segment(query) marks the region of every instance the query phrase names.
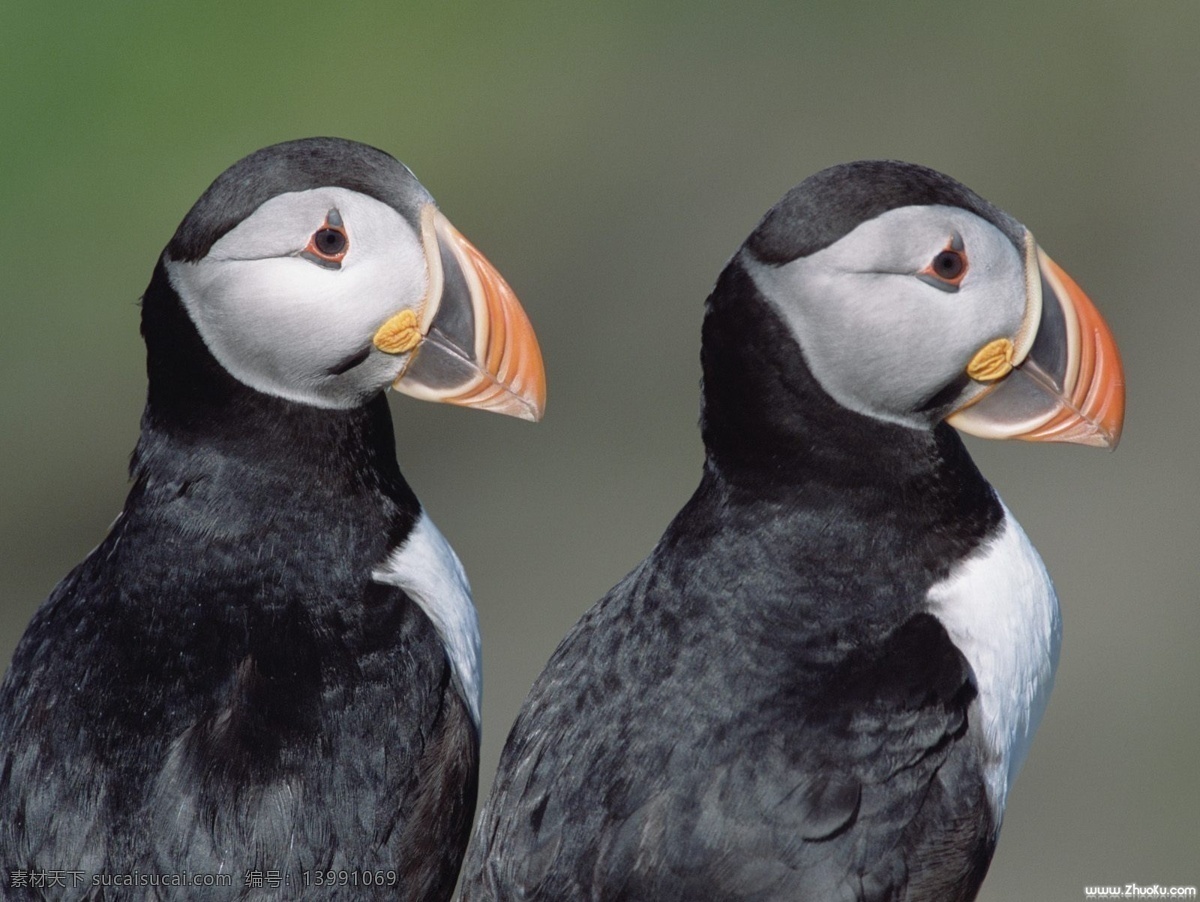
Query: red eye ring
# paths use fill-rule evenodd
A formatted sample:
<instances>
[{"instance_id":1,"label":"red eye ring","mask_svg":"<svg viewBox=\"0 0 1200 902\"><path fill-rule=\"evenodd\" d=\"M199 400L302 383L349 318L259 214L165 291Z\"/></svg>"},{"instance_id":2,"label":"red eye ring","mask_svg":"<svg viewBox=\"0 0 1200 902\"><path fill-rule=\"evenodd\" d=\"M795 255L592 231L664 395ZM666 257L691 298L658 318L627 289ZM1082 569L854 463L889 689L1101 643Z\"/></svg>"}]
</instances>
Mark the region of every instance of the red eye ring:
<instances>
[{"instance_id":1,"label":"red eye ring","mask_svg":"<svg viewBox=\"0 0 1200 902\"><path fill-rule=\"evenodd\" d=\"M333 268L339 268L349 249L349 239L342 223L340 215L335 211L331 210L322 227L313 233L305 247L301 252L301 256L321 265Z\"/></svg>"},{"instance_id":2,"label":"red eye ring","mask_svg":"<svg viewBox=\"0 0 1200 902\"><path fill-rule=\"evenodd\" d=\"M936 255L931 263L918 273L919 276L926 277L954 288L959 288L969 268L966 253L961 247L961 243L952 239L943 250Z\"/></svg>"}]
</instances>

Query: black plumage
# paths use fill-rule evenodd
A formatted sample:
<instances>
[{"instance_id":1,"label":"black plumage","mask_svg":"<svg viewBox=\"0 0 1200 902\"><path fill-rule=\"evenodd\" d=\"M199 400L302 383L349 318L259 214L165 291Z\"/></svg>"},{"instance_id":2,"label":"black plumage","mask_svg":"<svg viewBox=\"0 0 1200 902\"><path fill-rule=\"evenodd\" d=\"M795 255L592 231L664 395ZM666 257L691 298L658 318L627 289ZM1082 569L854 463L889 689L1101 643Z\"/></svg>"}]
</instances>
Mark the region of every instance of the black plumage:
<instances>
[{"instance_id":1,"label":"black plumage","mask_svg":"<svg viewBox=\"0 0 1200 902\"><path fill-rule=\"evenodd\" d=\"M380 200L416 225L422 204L430 200L429 195L409 169L382 151L364 144L333 138L311 138L274 145L247 156L223 172L197 201L174 235L165 253L173 260L194 261L204 257L215 242L242 221L265 201L284 192L295 192L330 186L343 187Z\"/></svg>"},{"instance_id":2,"label":"black plumage","mask_svg":"<svg viewBox=\"0 0 1200 902\"><path fill-rule=\"evenodd\" d=\"M706 465L701 485L645 562L595 606L564 640L535 685L515 725L465 867L463 901L510 898L672 900L897 898L922 859L956 857L962 868L920 898L953 900L978 886L995 845L990 825L972 822L983 801L977 763L965 740L967 712L975 692L971 671L940 625L920 608L925 591L999 522L1000 506L949 426L927 434L862 418L836 406L815 384L798 355L783 355L785 330L735 262L710 297L704 335ZM881 853L931 825L928 838L908 863Z\"/></svg>"},{"instance_id":3,"label":"black plumage","mask_svg":"<svg viewBox=\"0 0 1200 902\"><path fill-rule=\"evenodd\" d=\"M995 849L1006 789L1039 716L1056 655L1057 603L1035 553L944 418L963 400L970 354L997 335L963 314L951 339L905 332L914 360L931 360L946 377L932 377L916 364L872 382L856 376L897 358L865 339L882 309L1004 305L1013 324L1026 318L1025 227L950 178L908 163L866 162L836 167L807 179L773 207L722 272L707 302L702 339L702 433L706 455L701 483L647 558L588 612L563 640L530 691L510 734L464 864L462 902L602 900L968 900L975 897ZM1033 642L995 666L1011 669L1016 691L980 679L962 636ZM929 286L921 268L945 250L966 254L976 268L970 282ZM873 416L867 390L896 378L911 382L897 397L923 400ZM850 351L826 353L823 372L814 370L809 322ZM1011 563L1013 599L969 596ZM1026 631L987 624L991 604L1038 620ZM860 407L853 410L830 392L822 374Z\"/></svg>"},{"instance_id":4,"label":"black plumage","mask_svg":"<svg viewBox=\"0 0 1200 902\"><path fill-rule=\"evenodd\" d=\"M232 874L239 890L247 872L286 871L293 884L287 897L304 895L304 872L332 870L395 870L408 899L443 898L450 892L474 807L478 741L433 626L402 590L372 582L364 563L380 560L413 525L420 506L396 465L390 414L382 395L362 409L330 412L275 399L245 388L216 365L187 322L159 268L144 300L151 390L132 467L133 488L119 519L99 547L57 587L21 639L0 696L0 857L8 868L84 870L92 874ZM176 897L199 898L195 887Z\"/></svg>"},{"instance_id":5,"label":"black plumage","mask_svg":"<svg viewBox=\"0 0 1200 902\"><path fill-rule=\"evenodd\" d=\"M299 403L249 387L220 365L189 315L168 273L172 261L198 260L241 220L278 193L334 184L380 199L418 228L419 205L430 200L408 170L381 151L333 139L314 139L263 150L229 169L198 202L161 258L142 301L142 329L147 348L148 396L124 509L100 545L60 583L36 614L17 648L0 695L0 897L74 899L392 898L446 900L453 889L476 801L479 734L439 631L413 596L373 572L406 541L424 514L396 462L391 416L379 383L362 404L339 407ZM65 872L66 887L42 890L34 877ZM187 875L230 879L211 888L188 881Z\"/></svg>"},{"instance_id":6,"label":"black plumage","mask_svg":"<svg viewBox=\"0 0 1200 902\"><path fill-rule=\"evenodd\" d=\"M788 192L767 214L746 242L746 246L761 262L782 264L814 253L832 244L863 223L885 212L907 206L941 205L966 210L991 223L1020 248L1025 228L1011 216L956 180L927 167L884 160L869 160L829 167L811 176Z\"/></svg>"}]
</instances>

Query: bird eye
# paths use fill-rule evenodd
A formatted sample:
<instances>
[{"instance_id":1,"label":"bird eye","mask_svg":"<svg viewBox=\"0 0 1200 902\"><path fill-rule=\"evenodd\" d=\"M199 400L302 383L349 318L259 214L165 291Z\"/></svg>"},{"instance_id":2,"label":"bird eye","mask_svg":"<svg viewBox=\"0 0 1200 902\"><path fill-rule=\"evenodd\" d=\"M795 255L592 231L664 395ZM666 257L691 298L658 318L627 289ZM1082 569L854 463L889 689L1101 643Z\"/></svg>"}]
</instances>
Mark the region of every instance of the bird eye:
<instances>
[{"instance_id":1,"label":"bird eye","mask_svg":"<svg viewBox=\"0 0 1200 902\"><path fill-rule=\"evenodd\" d=\"M959 252L951 250L947 250L938 254L931 263L934 274L947 281L956 281L965 269L965 260Z\"/></svg>"},{"instance_id":2,"label":"bird eye","mask_svg":"<svg viewBox=\"0 0 1200 902\"><path fill-rule=\"evenodd\" d=\"M349 247L349 240L342 223L341 217L336 210L331 210L322 227L313 233L304 249L299 255L323 267L339 269Z\"/></svg>"},{"instance_id":3,"label":"bird eye","mask_svg":"<svg viewBox=\"0 0 1200 902\"><path fill-rule=\"evenodd\" d=\"M965 276L968 266L967 257L959 242L952 240L951 244L937 254L929 265L916 275L923 281L945 291L957 291Z\"/></svg>"},{"instance_id":4,"label":"bird eye","mask_svg":"<svg viewBox=\"0 0 1200 902\"><path fill-rule=\"evenodd\" d=\"M318 253L330 257L336 257L343 254L348 242L345 234L341 230L330 228L324 228L314 233L313 242Z\"/></svg>"}]
</instances>

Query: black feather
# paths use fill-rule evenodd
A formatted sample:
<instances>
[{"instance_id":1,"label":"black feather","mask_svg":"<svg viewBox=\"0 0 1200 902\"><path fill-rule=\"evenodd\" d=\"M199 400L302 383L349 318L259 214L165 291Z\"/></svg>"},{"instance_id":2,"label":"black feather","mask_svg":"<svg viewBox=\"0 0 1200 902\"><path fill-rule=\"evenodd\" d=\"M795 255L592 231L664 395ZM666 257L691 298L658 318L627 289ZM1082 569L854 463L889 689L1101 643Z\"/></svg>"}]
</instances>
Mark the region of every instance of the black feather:
<instances>
[{"instance_id":1,"label":"black feather","mask_svg":"<svg viewBox=\"0 0 1200 902\"><path fill-rule=\"evenodd\" d=\"M0 692L0 898L42 898L13 884L13 872L75 871L84 879L53 899L331 898L330 889L312 883L313 873L330 869L384 874L382 883L341 890L355 898L447 899L452 892L475 804L479 739L432 621L403 590L373 581L372 572L408 536L422 510L396 463L391 417L382 393L360 408L329 411L254 392L219 366L189 320L160 260L142 303L150 388L139 441L131 463L132 487L120 517L104 540L52 593L23 634ZM294 189L308 186L347 144L317 140L267 150L220 177L183 224L170 251L185 260L202 253L220 233L300 170ZM115 875L176 875L231 874L232 888L177 887L134 891L100 882ZM349 154L341 184L370 188L378 153L367 148ZM255 888L244 879L252 871L278 872L287 883ZM382 197L398 189L389 182L373 192Z\"/></svg>"},{"instance_id":2,"label":"black feather","mask_svg":"<svg viewBox=\"0 0 1200 902\"><path fill-rule=\"evenodd\" d=\"M342 187L368 195L392 206L415 228L419 226L421 206L433 200L407 167L385 152L358 142L329 137L300 139L266 147L247 156L223 172L198 199L180 225L166 250L169 260L194 261L205 256L214 243L266 201L279 194L323 187Z\"/></svg>"},{"instance_id":3,"label":"black feather","mask_svg":"<svg viewBox=\"0 0 1200 902\"><path fill-rule=\"evenodd\" d=\"M512 731L465 863L462 900L828 900L971 899L981 883L996 839L972 718L977 716L975 675L938 620L925 611L929 589L1001 527L1004 510L951 428L917 430L859 415L840 406L819 387L789 331L735 257L710 296L703 334L703 435L708 455L700 486L644 562L590 610L562 642L531 691Z\"/></svg>"},{"instance_id":4,"label":"black feather","mask_svg":"<svg viewBox=\"0 0 1200 902\"><path fill-rule=\"evenodd\" d=\"M1009 215L952 178L927 167L899 161L857 161L831 167L814 174L789 191L764 217L746 242L746 246L761 262L783 264L828 247L864 222L890 210L905 206L942 205L965 209L990 222L1006 234L1019 250L1023 247L1025 228Z\"/></svg>"}]
</instances>

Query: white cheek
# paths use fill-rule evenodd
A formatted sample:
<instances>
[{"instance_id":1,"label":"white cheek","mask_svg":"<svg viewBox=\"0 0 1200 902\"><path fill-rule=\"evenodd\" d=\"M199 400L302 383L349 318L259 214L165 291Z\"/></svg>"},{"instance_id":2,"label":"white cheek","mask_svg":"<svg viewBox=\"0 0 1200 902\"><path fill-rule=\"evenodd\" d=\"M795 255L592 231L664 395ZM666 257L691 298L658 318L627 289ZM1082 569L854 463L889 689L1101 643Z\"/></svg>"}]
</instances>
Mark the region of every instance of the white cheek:
<instances>
[{"instance_id":1,"label":"white cheek","mask_svg":"<svg viewBox=\"0 0 1200 902\"><path fill-rule=\"evenodd\" d=\"M928 425L918 408L939 390L960 375L975 352L990 339L1014 334L1024 312L1023 262L1012 243L993 226L973 214L958 209L913 207L893 210L863 224L827 248L777 268L746 258L746 264L761 292L786 319L817 381L844 407L869 416L920 428ZM963 237L971 262L967 277L957 292L942 292L914 275L943 247L953 232Z\"/></svg>"},{"instance_id":2,"label":"white cheek","mask_svg":"<svg viewBox=\"0 0 1200 902\"><path fill-rule=\"evenodd\" d=\"M329 209L337 208L342 195L332 190L288 193L269 199L241 223L216 242L203 260L210 262L242 261L284 257L303 247L314 230L322 224Z\"/></svg>"},{"instance_id":3,"label":"white cheek","mask_svg":"<svg viewBox=\"0 0 1200 902\"><path fill-rule=\"evenodd\" d=\"M417 232L391 208L363 195L335 188L274 198L217 243L207 257L194 263L167 262L170 279L207 346L222 366L243 383L262 392L324 407L350 407L389 384L403 366L404 358L386 355L372 348L372 339L381 324L401 309L419 307L428 282L424 254ZM314 228L319 228L330 208L340 210L352 244L340 268L329 270L297 254ZM343 374L333 374L340 364L368 349L368 359Z\"/></svg>"},{"instance_id":4,"label":"white cheek","mask_svg":"<svg viewBox=\"0 0 1200 902\"><path fill-rule=\"evenodd\" d=\"M913 277L886 273L837 272L826 268L818 285L821 311L811 319L814 338L811 350L830 372L837 370L845 384L859 387L859 394L873 390L886 407L901 403L913 386L913 374L922 373L921 382L953 376L957 368L951 348L958 344L958 333L971 327L960 298L931 288Z\"/></svg>"},{"instance_id":5,"label":"white cheek","mask_svg":"<svg viewBox=\"0 0 1200 902\"><path fill-rule=\"evenodd\" d=\"M761 293L782 313L813 375L827 393L843 407L871 417L921 429L928 424L911 412L939 386L952 380L962 364L948 346L947 318L953 316L943 294L912 277L890 274L839 271L809 257L775 269L751 261L748 265ZM959 327L951 321L950 332Z\"/></svg>"},{"instance_id":6,"label":"white cheek","mask_svg":"<svg viewBox=\"0 0 1200 902\"><path fill-rule=\"evenodd\" d=\"M290 384L323 370L332 361L344 359L368 343L379 323L386 318L389 292L394 309L399 309L399 285L374 285L365 279L343 278L343 273L323 269L301 258L280 258L269 260L228 263L206 293L206 303L196 306L198 323L213 349L221 348L227 365L258 370Z\"/></svg>"}]
</instances>

